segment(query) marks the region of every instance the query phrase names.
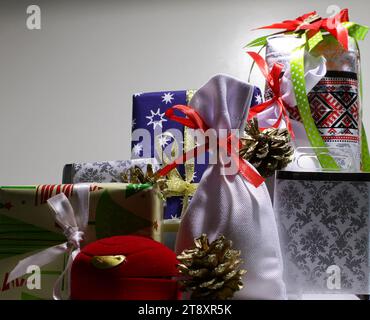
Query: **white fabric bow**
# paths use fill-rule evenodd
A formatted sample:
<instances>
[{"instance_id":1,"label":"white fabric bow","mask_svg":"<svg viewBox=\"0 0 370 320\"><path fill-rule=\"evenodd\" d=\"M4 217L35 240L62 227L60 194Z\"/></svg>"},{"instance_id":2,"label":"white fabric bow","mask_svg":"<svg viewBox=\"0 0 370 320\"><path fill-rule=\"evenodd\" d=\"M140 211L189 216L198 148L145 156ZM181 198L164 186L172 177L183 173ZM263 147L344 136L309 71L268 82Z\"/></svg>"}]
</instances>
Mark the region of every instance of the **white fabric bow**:
<instances>
[{"instance_id":1,"label":"white fabric bow","mask_svg":"<svg viewBox=\"0 0 370 320\"><path fill-rule=\"evenodd\" d=\"M55 283L53 291L53 298L56 300L62 300L62 286L63 280L66 275L69 281L70 271L74 259L80 251L81 242L83 241L84 232L87 228L89 215L89 198L90 184L74 184L74 192L76 199L76 204L74 209L71 203L64 193L60 193L49 199L47 201L55 216L55 220L62 229L64 234L68 238L66 242L44 250L26 258L20 261L14 269L10 272L8 283L22 276L27 273L27 268L31 265L36 265L41 267L50 263L56 259L60 255L68 253L68 261L64 270Z\"/></svg>"},{"instance_id":2,"label":"white fabric bow","mask_svg":"<svg viewBox=\"0 0 370 320\"><path fill-rule=\"evenodd\" d=\"M325 75L327 70L326 65L326 59L322 56L316 57L306 52L304 61L305 65L305 73L304 75L306 88L306 92L309 93L316 85ZM283 101L292 107L296 107L297 103L295 98L294 91L291 76L291 72L290 68L285 71L282 80L281 90Z\"/></svg>"},{"instance_id":3,"label":"white fabric bow","mask_svg":"<svg viewBox=\"0 0 370 320\"><path fill-rule=\"evenodd\" d=\"M326 60L323 56L315 57L308 53L305 54L305 74L304 74L306 89L306 93L310 92L325 75L327 70L326 67ZM280 90L282 99L288 106L293 107L297 106L292 80L290 67L287 62L278 60L277 62L283 63L285 67L284 73L281 80L281 86ZM260 127L267 128L273 126L279 116L279 108L275 105L271 106L257 115ZM292 119L291 122L293 127L303 127L303 125L298 123ZM272 59L267 61L270 69L276 60ZM286 127L285 121L281 121L280 129ZM300 128L297 129L301 132Z\"/></svg>"}]
</instances>

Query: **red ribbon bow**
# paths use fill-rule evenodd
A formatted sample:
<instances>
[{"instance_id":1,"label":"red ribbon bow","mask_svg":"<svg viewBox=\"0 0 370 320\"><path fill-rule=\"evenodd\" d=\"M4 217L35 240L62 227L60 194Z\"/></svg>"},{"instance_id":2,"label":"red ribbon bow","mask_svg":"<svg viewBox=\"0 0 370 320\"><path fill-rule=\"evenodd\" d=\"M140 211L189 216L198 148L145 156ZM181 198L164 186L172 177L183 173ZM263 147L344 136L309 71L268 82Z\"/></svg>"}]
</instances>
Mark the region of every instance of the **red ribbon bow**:
<instances>
[{"instance_id":1,"label":"red ribbon bow","mask_svg":"<svg viewBox=\"0 0 370 320\"><path fill-rule=\"evenodd\" d=\"M303 15L299 17L294 20L285 20L280 23L276 23L258 28L259 29L285 29L285 31L296 31L301 30L302 26L308 23L313 19L318 18L316 19L320 19L322 18L318 17L316 11L314 11Z\"/></svg>"},{"instance_id":2,"label":"red ribbon bow","mask_svg":"<svg viewBox=\"0 0 370 320\"><path fill-rule=\"evenodd\" d=\"M165 114L167 118L180 123L189 128L202 130L203 132L207 131L209 127L198 113L194 109L189 106L183 105L176 105L167 110ZM231 157L232 161L238 164L238 171L244 178L256 187L260 186L264 181L264 179L250 164L240 157L237 151L231 149L231 140L236 137L230 135L225 139L219 139L218 144L219 147L224 149ZM185 153L174 161L161 169L157 173L158 176L165 176L179 164L185 163L186 161L195 157L199 154L206 152L209 148L209 144L207 142L199 153L199 146ZM181 117L174 114L175 110L182 112L187 117Z\"/></svg>"},{"instance_id":3,"label":"red ribbon bow","mask_svg":"<svg viewBox=\"0 0 370 320\"><path fill-rule=\"evenodd\" d=\"M276 122L271 126L278 129L284 116L285 124L293 140L295 136L292 127L288 112L287 112L285 104L282 98L280 89L280 85L283 69L283 65L279 63L275 63L270 72L266 62L259 54L254 52L248 51L247 53L250 55L257 65L266 79L268 84L271 89L273 93L273 97L265 102L258 105L252 107L249 112L248 119L249 120L256 116L259 113L265 110L272 105L275 104L279 107L279 116ZM267 128L259 128L263 130Z\"/></svg>"},{"instance_id":4,"label":"red ribbon bow","mask_svg":"<svg viewBox=\"0 0 370 320\"><path fill-rule=\"evenodd\" d=\"M345 49L348 50L348 30L341 24L344 22L348 22L349 20L348 9L342 9L339 13L332 17L322 19L324 18L319 17L315 11L306 14L299 17L294 20L286 20L280 23L277 23L259 28L260 29L285 29L286 32L291 31L310 30L308 36L311 37L313 36L322 29L332 34Z\"/></svg>"}]
</instances>

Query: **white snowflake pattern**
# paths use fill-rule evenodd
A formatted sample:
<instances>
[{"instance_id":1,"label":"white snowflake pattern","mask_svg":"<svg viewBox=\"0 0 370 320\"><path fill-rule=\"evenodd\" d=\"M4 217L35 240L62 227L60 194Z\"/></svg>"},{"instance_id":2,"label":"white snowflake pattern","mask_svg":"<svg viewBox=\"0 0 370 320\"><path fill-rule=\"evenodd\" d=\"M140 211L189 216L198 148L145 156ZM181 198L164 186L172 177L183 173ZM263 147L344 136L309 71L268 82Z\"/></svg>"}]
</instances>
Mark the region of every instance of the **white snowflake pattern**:
<instances>
[{"instance_id":1,"label":"white snowflake pattern","mask_svg":"<svg viewBox=\"0 0 370 320\"><path fill-rule=\"evenodd\" d=\"M132 127L133 129L136 125L136 120L134 117L132 120Z\"/></svg>"},{"instance_id":2,"label":"white snowflake pattern","mask_svg":"<svg viewBox=\"0 0 370 320\"><path fill-rule=\"evenodd\" d=\"M179 218L176 213L173 215L171 213L171 219L175 220L178 219L179 219Z\"/></svg>"},{"instance_id":3,"label":"white snowflake pattern","mask_svg":"<svg viewBox=\"0 0 370 320\"><path fill-rule=\"evenodd\" d=\"M162 102L165 102L167 105L167 103L171 103L174 98L174 94L169 92L168 93L164 93L161 98L162 98Z\"/></svg>"},{"instance_id":4,"label":"white snowflake pattern","mask_svg":"<svg viewBox=\"0 0 370 320\"><path fill-rule=\"evenodd\" d=\"M256 95L255 99L257 103L257 104L261 104L262 102L262 97L259 93L258 95Z\"/></svg>"},{"instance_id":5,"label":"white snowflake pattern","mask_svg":"<svg viewBox=\"0 0 370 320\"><path fill-rule=\"evenodd\" d=\"M197 178L197 174L196 171L194 171L193 176L191 181L193 181Z\"/></svg>"},{"instance_id":6,"label":"white snowflake pattern","mask_svg":"<svg viewBox=\"0 0 370 320\"><path fill-rule=\"evenodd\" d=\"M167 146L170 142L171 140L169 136L165 135L160 135L158 138L158 142L161 147L163 148Z\"/></svg>"},{"instance_id":7,"label":"white snowflake pattern","mask_svg":"<svg viewBox=\"0 0 370 320\"><path fill-rule=\"evenodd\" d=\"M134 96L134 97L138 97L142 95L142 92L137 92L139 93L135 93Z\"/></svg>"},{"instance_id":8,"label":"white snowflake pattern","mask_svg":"<svg viewBox=\"0 0 370 320\"><path fill-rule=\"evenodd\" d=\"M138 143L135 145L134 146L132 150L132 153L136 156L140 156L141 152L143 151L143 147L142 144Z\"/></svg>"},{"instance_id":9,"label":"white snowflake pattern","mask_svg":"<svg viewBox=\"0 0 370 320\"><path fill-rule=\"evenodd\" d=\"M163 128L163 124L162 123L167 120L163 118L165 114L166 113L160 113L160 108L158 108L156 112L154 112L151 110L150 109L151 114L150 116L146 116L146 118L150 120L147 124L149 127L149 125L153 125L153 129L155 130L157 126Z\"/></svg>"}]
</instances>

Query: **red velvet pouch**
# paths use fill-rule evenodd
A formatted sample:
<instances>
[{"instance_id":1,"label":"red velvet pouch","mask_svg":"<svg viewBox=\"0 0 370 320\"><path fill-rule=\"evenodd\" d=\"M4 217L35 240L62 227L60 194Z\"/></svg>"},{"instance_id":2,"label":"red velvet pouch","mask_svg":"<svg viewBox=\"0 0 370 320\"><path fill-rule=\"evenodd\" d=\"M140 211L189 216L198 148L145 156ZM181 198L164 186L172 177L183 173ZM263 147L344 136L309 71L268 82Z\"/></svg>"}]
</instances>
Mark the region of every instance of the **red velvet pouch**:
<instances>
[{"instance_id":1,"label":"red velvet pouch","mask_svg":"<svg viewBox=\"0 0 370 320\"><path fill-rule=\"evenodd\" d=\"M102 239L89 244L82 249L73 262L71 273L71 299L76 300L177 300L181 298L181 293L175 277L178 275L176 254L164 245L151 239L138 236L116 236L114 237ZM100 256L114 256L116 255L125 255L125 260L121 264L108 268L98 268L93 263L93 257Z\"/></svg>"}]
</instances>

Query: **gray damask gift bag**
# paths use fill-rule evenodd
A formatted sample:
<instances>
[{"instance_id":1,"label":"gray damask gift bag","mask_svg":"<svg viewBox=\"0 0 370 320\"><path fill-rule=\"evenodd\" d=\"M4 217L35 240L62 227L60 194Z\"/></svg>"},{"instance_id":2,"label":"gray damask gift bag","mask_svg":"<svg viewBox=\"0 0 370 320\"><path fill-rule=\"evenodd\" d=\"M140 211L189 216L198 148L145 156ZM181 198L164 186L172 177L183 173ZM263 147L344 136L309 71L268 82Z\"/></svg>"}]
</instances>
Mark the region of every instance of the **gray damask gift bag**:
<instances>
[{"instance_id":1,"label":"gray damask gift bag","mask_svg":"<svg viewBox=\"0 0 370 320\"><path fill-rule=\"evenodd\" d=\"M278 222L282 244L284 267L284 277L288 293L292 295L299 295L303 293L338 293L369 294L369 249L370 173L342 173L277 171L276 176L274 207Z\"/></svg>"}]
</instances>

